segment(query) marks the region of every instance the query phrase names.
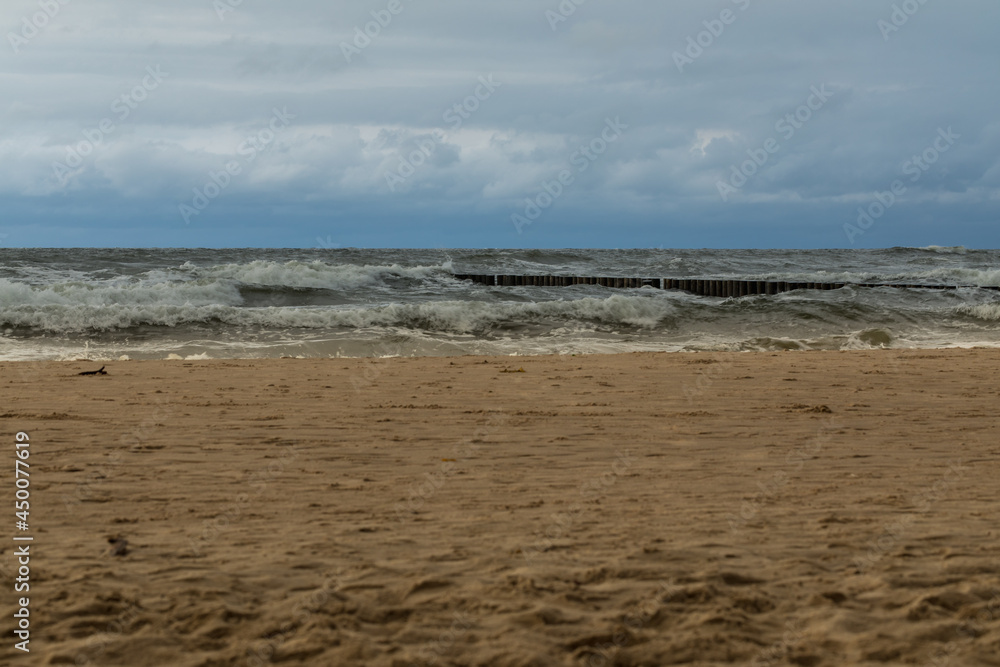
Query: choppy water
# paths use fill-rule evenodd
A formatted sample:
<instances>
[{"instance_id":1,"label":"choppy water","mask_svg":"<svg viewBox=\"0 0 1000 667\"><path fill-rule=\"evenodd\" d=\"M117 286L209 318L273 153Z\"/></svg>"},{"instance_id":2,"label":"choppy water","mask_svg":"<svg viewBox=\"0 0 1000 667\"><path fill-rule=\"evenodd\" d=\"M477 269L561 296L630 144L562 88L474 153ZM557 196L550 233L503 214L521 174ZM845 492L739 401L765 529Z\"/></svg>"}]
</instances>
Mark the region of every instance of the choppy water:
<instances>
[{"instance_id":1,"label":"choppy water","mask_svg":"<svg viewBox=\"0 0 1000 667\"><path fill-rule=\"evenodd\" d=\"M1000 294L975 288L946 291L847 288L833 291L799 291L780 295L722 299L652 289L618 290L594 286L556 287L487 287L453 280L452 273L592 275L840 282L890 282L1000 286L1000 251L957 248L893 249L873 251L645 250L130 250L126 249L0 250L0 359L92 359L189 357L358 356L572 353L659 350L842 349L876 347L1000 346Z\"/></svg>"}]
</instances>

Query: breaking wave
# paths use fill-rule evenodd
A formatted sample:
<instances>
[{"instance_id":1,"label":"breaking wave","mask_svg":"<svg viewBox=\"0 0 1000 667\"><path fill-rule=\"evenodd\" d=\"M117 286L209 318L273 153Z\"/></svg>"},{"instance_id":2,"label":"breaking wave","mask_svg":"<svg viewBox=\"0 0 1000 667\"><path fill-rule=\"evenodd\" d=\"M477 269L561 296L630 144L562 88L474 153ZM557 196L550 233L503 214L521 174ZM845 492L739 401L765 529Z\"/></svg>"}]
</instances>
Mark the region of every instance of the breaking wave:
<instances>
[{"instance_id":1,"label":"breaking wave","mask_svg":"<svg viewBox=\"0 0 1000 667\"><path fill-rule=\"evenodd\" d=\"M935 290L849 288L827 291L803 290L779 295L721 299L653 289L619 290L583 285L563 288L491 287L455 280L452 273L555 273L567 275L695 276L818 282L978 285L1000 285L1000 255L995 251L932 247L860 252L834 251L630 251L536 250L414 251L320 250L36 251L0 249L0 358L63 358L86 344L114 355L223 355L304 353L303 344L315 345L316 354L365 354L392 340L404 348L399 354L573 352L655 349L852 349L1000 344L1000 299L995 291L973 289Z\"/></svg>"}]
</instances>

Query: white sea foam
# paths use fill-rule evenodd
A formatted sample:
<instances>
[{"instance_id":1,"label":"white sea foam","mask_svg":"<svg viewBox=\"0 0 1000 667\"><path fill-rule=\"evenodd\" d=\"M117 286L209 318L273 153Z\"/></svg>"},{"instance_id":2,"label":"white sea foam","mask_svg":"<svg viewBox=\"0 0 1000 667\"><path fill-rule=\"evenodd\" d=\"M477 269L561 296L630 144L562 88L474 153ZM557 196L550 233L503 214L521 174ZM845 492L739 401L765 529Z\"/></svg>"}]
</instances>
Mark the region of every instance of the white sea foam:
<instances>
[{"instance_id":1,"label":"white sea foam","mask_svg":"<svg viewBox=\"0 0 1000 667\"><path fill-rule=\"evenodd\" d=\"M384 265L329 264L321 261L305 262L300 261L278 262L259 260L247 263L200 267L187 262L179 269L202 279L235 281L248 285L297 288L340 289L351 289L379 283L391 278L408 278L418 280L450 276L452 269L450 261L436 266L405 267L398 264Z\"/></svg>"},{"instance_id":2,"label":"white sea foam","mask_svg":"<svg viewBox=\"0 0 1000 667\"><path fill-rule=\"evenodd\" d=\"M919 250L929 251L941 254L958 254L962 255L967 254L968 250L965 246L941 246L931 245L928 246L917 248Z\"/></svg>"},{"instance_id":3,"label":"white sea foam","mask_svg":"<svg viewBox=\"0 0 1000 667\"><path fill-rule=\"evenodd\" d=\"M238 288L230 283L214 281L163 282L135 281L113 283L91 282L73 282L36 286L0 279L0 309L31 307L35 308L56 307L149 306L239 305L242 301Z\"/></svg>"},{"instance_id":4,"label":"white sea foam","mask_svg":"<svg viewBox=\"0 0 1000 667\"><path fill-rule=\"evenodd\" d=\"M478 333L500 326L518 326L536 322L585 321L607 326L650 328L656 327L675 312L673 301L659 294L657 298L617 295L605 299L593 298L527 303L468 301L437 301L403 304L396 303L371 307L337 307L305 308L283 307L249 308L215 304L140 303L123 299L117 303L73 304L67 299L45 293L39 298L37 292L24 295L36 297L36 304L4 308L0 318L5 326L31 327L53 332L106 331L144 325L175 327L179 325L216 321L224 324L276 328L339 328L404 327L439 332Z\"/></svg>"},{"instance_id":5,"label":"white sea foam","mask_svg":"<svg viewBox=\"0 0 1000 667\"><path fill-rule=\"evenodd\" d=\"M985 321L992 322L1000 321L1000 302L992 302L994 303L972 304L965 304L956 308L957 312L968 315Z\"/></svg>"}]
</instances>

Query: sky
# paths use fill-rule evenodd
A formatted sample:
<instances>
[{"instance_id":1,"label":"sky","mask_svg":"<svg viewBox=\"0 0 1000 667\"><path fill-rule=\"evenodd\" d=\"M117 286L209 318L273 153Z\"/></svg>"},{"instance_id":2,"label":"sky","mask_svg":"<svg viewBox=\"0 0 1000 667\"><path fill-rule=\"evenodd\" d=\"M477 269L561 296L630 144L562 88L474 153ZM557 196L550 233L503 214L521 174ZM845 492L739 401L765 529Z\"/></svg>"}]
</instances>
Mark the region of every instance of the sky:
<instances>
[{"instance_id":1,"label":"sky","mask_svg":"<svg viewBox=\"0 0 1000 667\"><path fill-rule=\"evenodd\" d=\"M347 247L860 248L929 245L1000 248L1000 43L1000 3L992 0L376 0L344 2L312 0L3 0L0 20L0 247Z\"/></svg>"}]
</instances>

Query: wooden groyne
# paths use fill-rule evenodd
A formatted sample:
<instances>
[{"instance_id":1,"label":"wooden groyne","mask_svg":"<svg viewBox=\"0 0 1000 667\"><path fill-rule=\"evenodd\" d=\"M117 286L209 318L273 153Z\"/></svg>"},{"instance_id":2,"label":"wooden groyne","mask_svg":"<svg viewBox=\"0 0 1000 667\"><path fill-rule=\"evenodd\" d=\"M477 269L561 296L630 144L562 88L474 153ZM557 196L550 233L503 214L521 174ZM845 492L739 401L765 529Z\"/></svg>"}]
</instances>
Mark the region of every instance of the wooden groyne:
<instances>
[{"instance_id":1,"label":"wooden groyne","mask_svg":"<svg viewBox=\"0 0 1000 667\"><path fill-rule=\"evenodd\" d=\"M576 285L594 285L612 288L635 288L650 287L658 289L679 290L699 295L725 298L758 295L771 295L798 290L836 290L849 286L867 288L890 287L894 288L952 290L964 287L985 289L1000 291L1000 287L885 283L842 283L728 280L700 279L597 277L586 277L541 275L456 274L455 278L489 286L511 287L515 286L566 287Z\"/></svg>"}]
</instances>

